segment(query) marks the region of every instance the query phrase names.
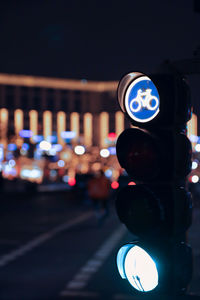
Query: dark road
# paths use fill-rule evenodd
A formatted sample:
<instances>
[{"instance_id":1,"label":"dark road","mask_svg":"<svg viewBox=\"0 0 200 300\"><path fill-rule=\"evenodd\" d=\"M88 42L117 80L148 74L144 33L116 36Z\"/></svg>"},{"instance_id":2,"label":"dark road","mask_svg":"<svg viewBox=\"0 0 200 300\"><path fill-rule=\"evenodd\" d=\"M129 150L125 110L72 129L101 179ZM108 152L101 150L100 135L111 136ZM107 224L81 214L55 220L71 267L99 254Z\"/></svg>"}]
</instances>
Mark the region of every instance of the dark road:
<instances>
[{"instance_id":1,"label":"dark road","mask_svg":"<svg viewBox=\"0 0 200 300\"><path fill-rule=\"evenodd\" d=\"M110 207L110 214L102 226L98 225L91 204L82 202L69 192L54 194L39 194L32 197L9 197L1 201L0 242L0 300L8 299L19 300L39 299L43 300L49 299L134 299L131 288L126 281L121 280L118 274L115 263L117 251L122 244L133 239L124 226L120 224L116 216L112 201ZM194 222L189 235L195 256L195 272L190 289L190 293L200 295L199 283L199 240L195 237L198 233L197 226L200 222L199 211L195 209Z\"/></svg>"}]
</instances>

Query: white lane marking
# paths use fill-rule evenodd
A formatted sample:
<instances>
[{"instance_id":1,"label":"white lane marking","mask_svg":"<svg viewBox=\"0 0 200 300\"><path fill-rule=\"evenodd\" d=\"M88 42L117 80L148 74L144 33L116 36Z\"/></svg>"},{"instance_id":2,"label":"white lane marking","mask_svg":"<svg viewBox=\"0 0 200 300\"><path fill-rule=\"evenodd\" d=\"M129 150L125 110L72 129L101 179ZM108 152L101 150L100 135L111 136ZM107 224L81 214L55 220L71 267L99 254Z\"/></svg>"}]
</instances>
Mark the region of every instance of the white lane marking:
<instances>
[{"instance_id":1,"label":"white lane marking","mask_svg":"<svg viewBox=\"0 0 200 300\"><path fill-rule=\"evenodd\" d=\"M5 255L0 258L0 267L7 265L10 262L14 260L28 252L52 238L59 233L72 227L90 218L93 214L92 212L87 212L76 218L60 225L45 233L40 235L29 242L23 246Z\"/></svg>"},{"instance_id":2,"label":"white lane marking","mask_svg":"<svg viewBox=\"0 0 200 300\"><path fill-rule=\"evenodd\" d=\"M60 296L65 296L69 294L73 290L79 290L78 292L85 287L92 276L93 274L97 272L111 252L115 246L119 241L125 233L127 231L125 227L121 224L120 226L106 241L98 250L93 256L91 260L90 258L86 263L78 272L71 281L69 281L67 285L65 290L61 291Z\"/></svg>"}]
</instances>

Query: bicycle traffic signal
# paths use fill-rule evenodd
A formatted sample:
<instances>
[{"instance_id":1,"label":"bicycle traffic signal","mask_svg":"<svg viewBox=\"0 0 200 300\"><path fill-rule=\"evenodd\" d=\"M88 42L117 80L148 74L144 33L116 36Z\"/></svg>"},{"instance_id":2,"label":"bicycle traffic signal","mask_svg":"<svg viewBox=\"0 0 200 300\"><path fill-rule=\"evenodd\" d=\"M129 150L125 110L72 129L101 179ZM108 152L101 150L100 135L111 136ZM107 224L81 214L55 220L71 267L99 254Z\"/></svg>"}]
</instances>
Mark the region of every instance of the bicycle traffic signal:
<instances>
[{"instance_id":1,"label":"bicycle traffic signal","mask_svg":"<svg viewBox=\"0 0 200 300\"><path fill-rule=\"evenodd\" d=\"M191 278L192 266L192 254L191 249L186 242L186 232L191 224L192 208L191 194L186 190L186 178L191 168L191 144L186 135L186 124L191 116L191 105L188 86L184 78L176 74L153 74L149 77L141 73L135 72L125 75L120 81L118 87L118 100L121 108L134 127L124 130L118 138L116 146L117 157L121 167L125 169L130 177L136 184L125 187L119 191L116 201L116 210L119 218L134 236L136 240L121 247L117 256L117 264L120 275L130 283L136 291L140 292L178 294L184 293Z\"/></svg>"}]
</instances>

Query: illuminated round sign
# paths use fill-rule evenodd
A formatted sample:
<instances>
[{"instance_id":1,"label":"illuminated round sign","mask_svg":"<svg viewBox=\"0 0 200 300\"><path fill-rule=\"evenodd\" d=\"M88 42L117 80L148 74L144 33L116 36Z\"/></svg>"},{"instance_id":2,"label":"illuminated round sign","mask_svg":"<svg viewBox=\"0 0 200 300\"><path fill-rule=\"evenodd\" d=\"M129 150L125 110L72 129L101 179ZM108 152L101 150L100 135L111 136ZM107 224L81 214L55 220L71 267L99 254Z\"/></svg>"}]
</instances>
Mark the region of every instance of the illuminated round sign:
<instances>
[{"instance_id":1,"label":"illuminated round sign","mask_svg":"<svg viewBox=\"0 0 200 300\"><path fill-rule=\"evenodd\" d=\"M122 278L128 280L132 287L141 292L148 292L156 288L158 284L158 272L156 264L150 255L142 248L136 245L130 243L121 247L117 255L117 264L118 270Z\"/></svg>"},{"instance_id":2,"label":"illuminated round sign","mask_svg":"<svg viewBox=\"0 0 200 300\"><path fill-rule=\"evenodd\" d=\"M142 77L137 78L133 81L132 81L127 90L125 94L125 107L128 114L132 119L138 122L143 123L148 122L155 118L156 116L159 112L160 102L160 98L156 87L149 77L145 76L140 76Z\"/></svg>"},{"instance_id":3,"label":"illuminated round sign","mask_svg":"<svg viewBox=\"0 0 200 300\"><path fill-rule=\"evenodd\" d=\"M155 263L148 253L141 248L142 247L135 246L130 249L126 256L124 264L125 271L127 279L132 286L137 290L143 292L147 292L153 290L158 284L158 273L157 268Z\"/></svg>"}]
</instances>

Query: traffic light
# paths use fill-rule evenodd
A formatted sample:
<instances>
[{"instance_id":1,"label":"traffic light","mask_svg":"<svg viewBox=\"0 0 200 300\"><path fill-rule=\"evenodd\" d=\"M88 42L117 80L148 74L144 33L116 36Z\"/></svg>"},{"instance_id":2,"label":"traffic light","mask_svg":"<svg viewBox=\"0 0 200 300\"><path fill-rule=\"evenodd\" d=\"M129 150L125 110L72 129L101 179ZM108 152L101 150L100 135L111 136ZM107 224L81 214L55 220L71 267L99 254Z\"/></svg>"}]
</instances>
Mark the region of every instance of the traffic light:
<instances>
[{"instance_id":1,"label":"traffic light","mask_svg":"<svg viewBox=\"0 0 200 300\"><path fill-rule=\"evenodd\" d=\"M186 177L189 173L191 168L191 144L186 135L187 130L186 125L191 116L191 106L189 88L184 78L175 73L146 75L138 72L126 74L120 81L118 87L118 99L121 109L133 126L123 131L118 138L116 146L117 157L120 164L137 185L129 185L119 191L116 201L116 211L121 222L125 224L136 240L122 246L117 255L117 266L121 277L127 280L138 293L168 294L173 295L185 293L192 276L192 251L186 240L186 232L191 224L192 214L192 201L191 196L186 187Z\"/></svg>"}]
</instances>

